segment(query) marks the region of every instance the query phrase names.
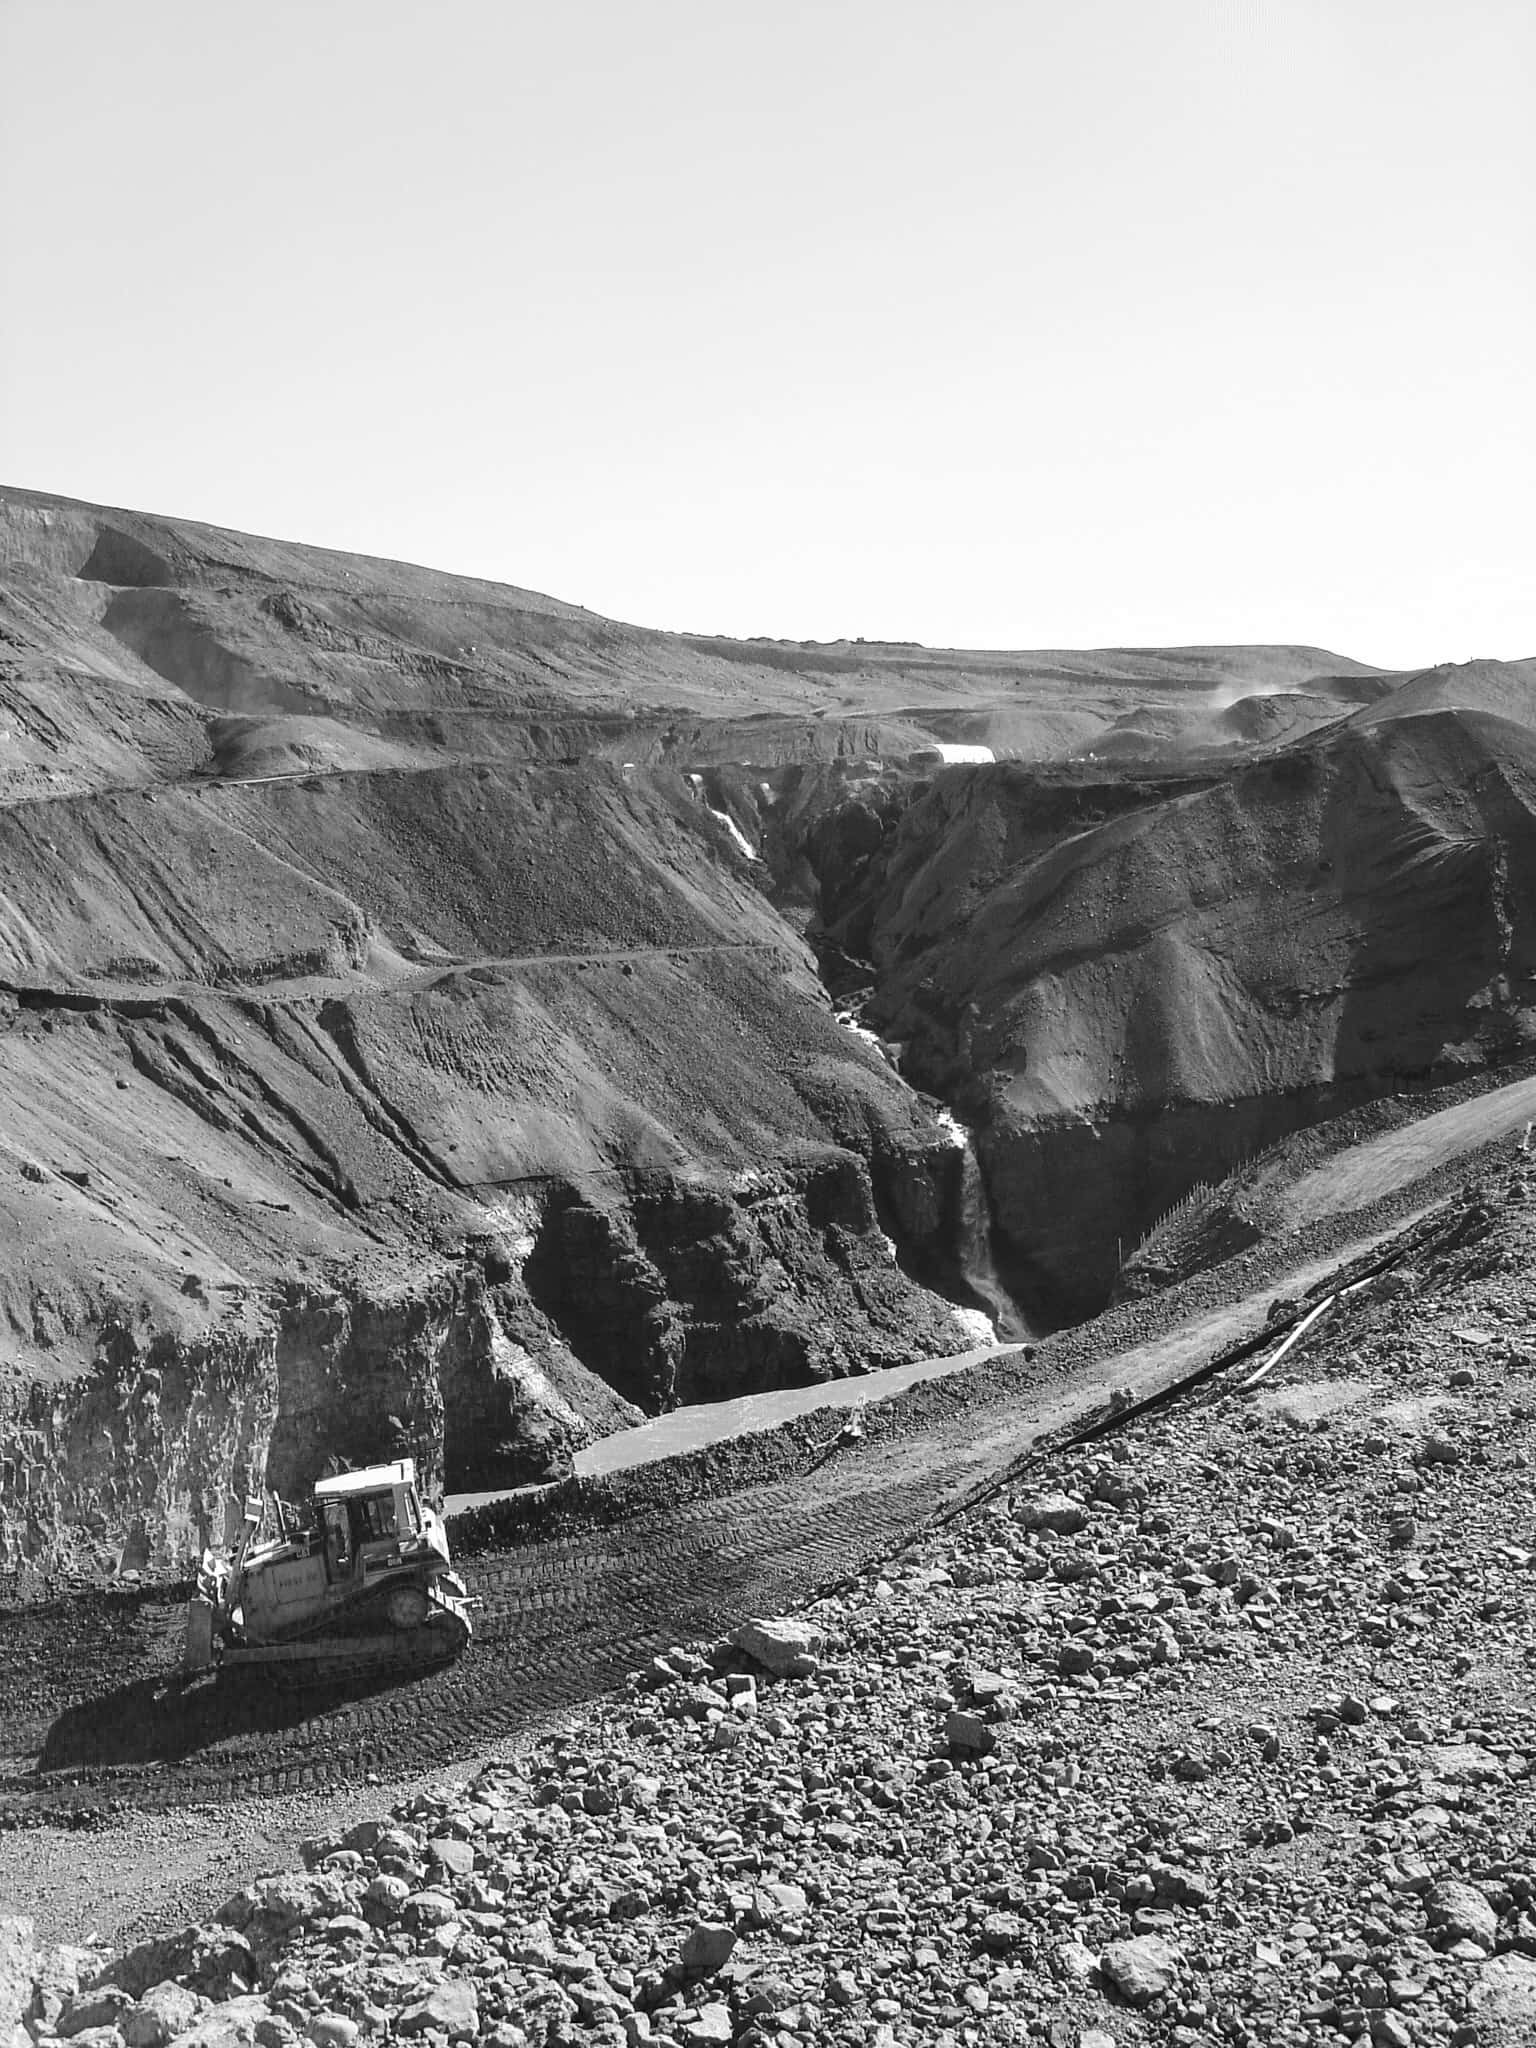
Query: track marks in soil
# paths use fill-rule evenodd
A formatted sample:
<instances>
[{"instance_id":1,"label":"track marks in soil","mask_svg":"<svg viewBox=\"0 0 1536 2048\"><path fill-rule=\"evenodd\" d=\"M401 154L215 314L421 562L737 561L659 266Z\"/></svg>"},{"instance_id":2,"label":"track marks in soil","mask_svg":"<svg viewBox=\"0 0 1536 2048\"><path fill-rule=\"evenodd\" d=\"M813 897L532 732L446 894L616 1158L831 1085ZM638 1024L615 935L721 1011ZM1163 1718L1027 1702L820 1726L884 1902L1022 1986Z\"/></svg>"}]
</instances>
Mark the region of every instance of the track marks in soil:
<instances>
[{"instance_id":1,"label":"track marks in soil","mask_svg":"<svg viewBox=\"0 0 1536 2048\"><path fill-rule=\"evenodd\" d=\"M907 1427L793 1477L777 1477L723 1497L645 1506L608 1528L585 1528L464 1559L461 1569L479 1606L476 1641L456 1665L372 1692L285 1694L207 1683L182 1693L169 1686L179 1641L177 1612L163 1596L136 1603L105 1597L7 1617L9 1668L0 1674L0 1757L35 1755L52 1767L0 1774L0 1827L94 1820L118 1808L161 1809L332 1788L440 1768L610 1687L673 1642L715 1634L745 1615L796 1605L895 1552L916 1530L1016 1481L1025 1458L1104 1427L1103 1399L1139 1355L1134 1415L1208 1379L1301 1319L1300 1303L1283 1319L1260 1321L1256 1295L1202 1313L1141 1350L1007 1364L942 1419L919 1420L926 1398L962 1402L966 1391L950 1382L919 1391ZM1478 1206L1413 1221L1381 1251L1381 1238L1289 1271L1291 1286L1333 1286L1411 1257L1421 1265L1455 1251L1487 1229ZM38 1692L59 1703L51 1725L39 1725Z\"/></svg>"},{"instance_id":2,"label":"track marks in soil","mask_svg":"<svg viewBox=\"0 0 1536 2048\"><path fill-rule=\"evenodd\" d=\"M289 1694L208 1681L181 1693L168 1683L174 1658L174 1610L165 1607L139 1641L154 1663L126 1678L109 1653L97 1658L101 1692L64 1708L43 1737L39 1769L0 1778L0 1825L86 1817L120 1806L157 1808L298 1789L322 1789L367 1776L432 1768L606 1688L675 1640L708 1633L752 1611L784 1605L891 1550L973 1474L968 1460L938 1459L931 1470L908 1447L856 1476L825 1470L808 1484L772 1486L594 1533L468 1561L464 1572L479 1608L476 1641L458 1664L403 1685L367 1692ZM10 1714L0 1726L0 1751L15 1751L25 1731Z\"/></svg>"}]
</instances>

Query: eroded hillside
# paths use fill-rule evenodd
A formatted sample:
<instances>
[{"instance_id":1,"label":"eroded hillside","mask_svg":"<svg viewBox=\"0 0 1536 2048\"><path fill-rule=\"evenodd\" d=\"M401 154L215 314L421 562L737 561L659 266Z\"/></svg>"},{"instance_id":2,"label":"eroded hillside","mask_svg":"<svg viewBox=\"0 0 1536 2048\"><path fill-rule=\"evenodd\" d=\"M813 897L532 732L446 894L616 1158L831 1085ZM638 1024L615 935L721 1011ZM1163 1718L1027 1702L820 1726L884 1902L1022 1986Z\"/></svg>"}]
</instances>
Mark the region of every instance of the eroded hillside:
<instances>
[{"instance_id":1,"label":"eroded hillside","mask_svg":"<svg viewBox=\"0 0 1536 2048\"><path fill-rule=\"evenodd\" d=\"M643 704L643 637L544 599L26 500L10 508L0 815L0 1310L5 1364L0 1534L8 1561L167 1563L222 1529L229 1504L261 1479L299 1487L324 1459L414 1450L431 1482L510 1483L558 1470L577 1441L673 1401L823 1376L958 1348L973 1334L897 1264L887 1226L917 1261L945 1266L958 1173L953 1144L887 1065L837 1025L806 949L753 885L728 830L675 771L608 757L591 706L627 732ZM683 651L665 672L675 703L720 663ZM491 680L470 687L458 654L472 632L493 655Z\"/></svg>"},{"instance_id":2,"label":"eroded hillside","mask_svg":"<svg viewBox=\"0 0 1536 2048\"><path fill-rule=\"evenodd\" d=\"M959 1350L976 1337L974 1173L918 1084L990 1120L985 1161L1017 1278L1049 1270L1076 1222L1061 1169L1000 1140L1117 1101L1134 1120L1156 1096L1111 1047L1157 987L1168 1026L1198 996L1201 1036L1215 1040L1226 986L1178 961L1139 981L1058 959L1074 918L1113 931L1118 887L1177 925L1192 850L1145 820L1223 818L1199 844L1211 903L1244 871L1231 765L1281 732L1342 732L1396 681L1324 650L1291 646L1021 654L717 639L644 631L523 589L18 491L0 498L0 1547L8 1564L168 1565L211 1536L250 1485L302 1486L323 1460L413 1450L430 1483L509 1484L559 1471L574 1445L656 1408ZM845 907L879 958L895 1059L839 1023L804 928ZM929 771L954 744L1072 768L1094 815L1009 819L1010 769ZM1073 846L1088 824L1127 848L1107 893ZM1476 857L1434 823L1426 872L1477 875ZM1479 939L1460 919L1458 885L1445 891L1447 934L1480 972ZM1015 1096L1003 1043L1046 1043ZM986 958L968 983L962 934L974 919ZM1132 968L1144 941L1125 936L1109 951ZM1242 1070L1267 1089L1272 1047ZM887 870L918 911L885 902ZM1298 829L1277 795L1276 840Z\"/></svg>"},{"instance_id":3,"label":"eroded hillside","mask_svg":"<svg viewBox=\"0 0 1536 2048\"><path fill-rule=\"evenodd\" d=\"M431 1471L465 1481L538 1477L593 1428L721 1385L735 1392L950 1348L964 1337L944 1305L905 1279L881 1232L876 1195L915 1243L942 1231L952 1149L909 1089L837 1025L803 948L735 869L718 826L674 778L600 767L345 775L320 784L108 794L15 806L0 817L6 912L0 945L10 1240L3 1285L19 1429L34 1446L18 1543L54 1542L92 1514L189 1533L213 1515L222 1461L256 1465L270 1436L281 1451L273 1477L301 1484L330 1448L364 1456L412 1445ZM196 1415L206 1375L192 1369L179 1402L166 1394L188 1344L218 1351L238 1393Z\"/></svg>"},{"instance_id":4,"label":"eroded hillside","mask_svg":"<svg viewBox=\"0 0 1536 2048\"><path fill-rule=\"evenodd\" d=\"M954 1101L976 1126L1005 1270L1017 1291L1055 1317L1083 1315L1102 1303L1120 1261L1159 1214L1196 1182L1215 1180L1290 1132L1381 1094L1435 1084L1528 1047L1536 1030L1536 730L1475 705L1530 706L1521 665L1478 664L1470 677L1436 671L1321 733L1220 772L1089 782L1007 765L949 770L923 797L880 816L858 806L861 855L847 860L848 808L824 821L819 849L828 943L869 967L875 985L867 1016L905 1049L904 1072Z\"/></svg>"}]
</instances>

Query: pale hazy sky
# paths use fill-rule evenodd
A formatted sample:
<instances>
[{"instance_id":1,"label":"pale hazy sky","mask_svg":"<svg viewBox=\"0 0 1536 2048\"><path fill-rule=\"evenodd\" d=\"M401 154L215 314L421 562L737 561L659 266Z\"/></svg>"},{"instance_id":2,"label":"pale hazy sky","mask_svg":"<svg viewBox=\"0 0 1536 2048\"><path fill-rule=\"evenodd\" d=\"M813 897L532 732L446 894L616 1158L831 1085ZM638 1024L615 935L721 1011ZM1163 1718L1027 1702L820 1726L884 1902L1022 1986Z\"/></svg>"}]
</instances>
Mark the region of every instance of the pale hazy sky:
<instances>
[{"instance_id":1,"label":"pale hazy sky","mask_svg":"<svg viewBox=\"0 0 1536 2048\"><path fill-rule=\"evenodd\" d=\"M638 623L742 633L1027 646L1275 639L1316 641L1384 665L1536 654L1536 9L1530 0L785 0L250 0L0 0L0 480L529 584Z\"/></svg>"}]
</instances>

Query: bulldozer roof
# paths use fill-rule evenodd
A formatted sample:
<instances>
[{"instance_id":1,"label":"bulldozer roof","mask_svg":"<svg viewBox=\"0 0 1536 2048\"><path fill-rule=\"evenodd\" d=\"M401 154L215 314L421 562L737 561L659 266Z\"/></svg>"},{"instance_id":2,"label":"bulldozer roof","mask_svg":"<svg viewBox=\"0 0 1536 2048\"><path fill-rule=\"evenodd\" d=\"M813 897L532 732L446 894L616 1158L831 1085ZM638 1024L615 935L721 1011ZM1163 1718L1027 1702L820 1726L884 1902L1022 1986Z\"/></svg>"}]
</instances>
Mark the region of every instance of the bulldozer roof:
<instances>
[{"instance_id":1,"label":"bulldozer roof","mask_svg":"<svg viewBox=\"0 0 1536 2048\"><path fill-rule=\"evenodd\" d=\"M415 1485L414 1459L406 1458L389 1463L344 1473L316 1482L313 1494L318 1501L378 1491L398 1485Z\"/></svg>"}]
</instances>

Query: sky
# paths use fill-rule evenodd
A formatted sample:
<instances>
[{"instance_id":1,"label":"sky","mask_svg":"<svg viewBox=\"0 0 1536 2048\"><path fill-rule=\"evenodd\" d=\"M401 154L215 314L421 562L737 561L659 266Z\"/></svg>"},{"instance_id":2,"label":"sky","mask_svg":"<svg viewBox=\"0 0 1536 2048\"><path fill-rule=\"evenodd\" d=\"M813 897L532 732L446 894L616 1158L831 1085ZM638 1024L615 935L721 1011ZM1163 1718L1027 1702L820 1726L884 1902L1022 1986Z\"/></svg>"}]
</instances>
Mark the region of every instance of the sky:
<instances>
[{"instance_id":1,"label":"sky","mask_svg":"<svg viewBox=\"0 0 1536 2048\"><path fill-rule=\"evenodd\" d=\"M805 639L857 636L994 648L1306 641L1389 667L1536 654L1536 11L1527 0L821 0L268 0L243 8L197 0L0 0L0 481L529 585L641 625Z\"/></svg>"}]
</instances>

